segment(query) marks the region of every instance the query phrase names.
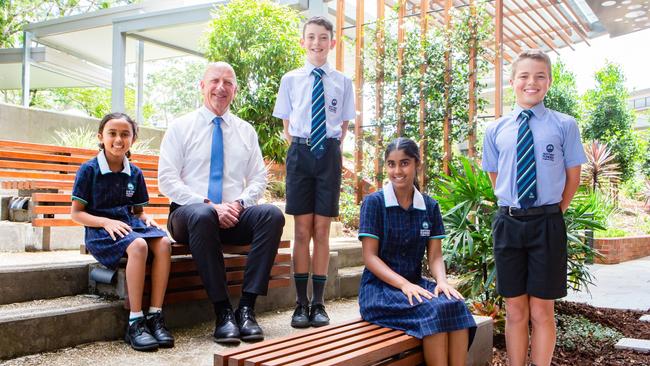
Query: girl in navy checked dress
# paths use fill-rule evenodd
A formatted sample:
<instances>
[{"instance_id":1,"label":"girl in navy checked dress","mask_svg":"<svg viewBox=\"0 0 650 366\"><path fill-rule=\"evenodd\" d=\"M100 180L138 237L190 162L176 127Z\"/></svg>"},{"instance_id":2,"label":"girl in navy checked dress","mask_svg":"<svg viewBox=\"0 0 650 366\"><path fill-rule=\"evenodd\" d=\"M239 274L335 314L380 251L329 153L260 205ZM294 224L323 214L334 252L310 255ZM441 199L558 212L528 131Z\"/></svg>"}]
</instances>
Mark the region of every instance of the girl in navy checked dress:
<instances>
[{"instance_id":1,"label":"girl in navy checked dress","mask_svg":"<svg viewBox=\"0 0 650 366\"><path fill-rule=\"evenodd\" d=\"M107 114L101 121L98 133L100 151L96 157L82 164L77 173L73 189L71 216L73 220L85 226L85 244L87 249L100 263L109 268L116 268L121 258L127 253L126 277L131 311L125 341L135 349L143 351L154 350L160 347L174 347L174 338L166 327L161 312L170 269L171 255L170 241L155 221L144 214L143 209L149 199L142 170L128 161L129 150L137 136L137 125L130 117L122 113ZM149 249L154 256L151 273L152 284L151 295L151 306L145 318L142 309L142 301L147 257Z\"/></svg>"},{"instance_id":2,"label":"girl in navy checked dress","mask_svg":"<svg viewBox=\"0 0 650 366\"><path fill-rule=\"evenodd\" d=\"M433 199L420 193L417 188L417 171L419 164L419 150L414 140L399 138L389 144L385 153L385 162L389 181L382 190L369 195L365 198L361 207L359 238L362 242L365 267L360 285L359 302L361 315L364 320L389 328L401 330L410 335L422 339L426 365L465 365L468 349L476 329L476 325L463 300L463 296L447 282L440 241L445 235L438 203ZM428 254L428 263L436 282L421 277L421 271L425 248Z\"/></svg>"}]
</instances>

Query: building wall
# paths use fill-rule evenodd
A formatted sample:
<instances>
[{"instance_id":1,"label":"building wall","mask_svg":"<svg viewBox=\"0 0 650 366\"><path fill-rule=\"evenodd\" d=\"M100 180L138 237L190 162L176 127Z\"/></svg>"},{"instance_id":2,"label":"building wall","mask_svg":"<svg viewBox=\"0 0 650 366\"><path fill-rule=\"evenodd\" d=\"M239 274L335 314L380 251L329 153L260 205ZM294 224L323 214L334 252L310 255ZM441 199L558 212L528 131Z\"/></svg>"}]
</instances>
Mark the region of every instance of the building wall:
<instances>
[{"instance_id":1,"label":"building wall","mask_svg":"<svg viewBox=\"0 0 650 366\"><path fill-rule=\"evenodd\" d=\"M86 126L92 130L97 130L100 120L92 117L85 117L50 111L32 108L26 108L19 106L2 103L0 103L0 139L11 140L35 143L50 144L54 143L55 131L63 128L68 129L73 129ZM152 138L151 148L158 150L164 133L164 130L154 128L140 127L139 137L146 139Z\"/></svg>"}]
</instances>

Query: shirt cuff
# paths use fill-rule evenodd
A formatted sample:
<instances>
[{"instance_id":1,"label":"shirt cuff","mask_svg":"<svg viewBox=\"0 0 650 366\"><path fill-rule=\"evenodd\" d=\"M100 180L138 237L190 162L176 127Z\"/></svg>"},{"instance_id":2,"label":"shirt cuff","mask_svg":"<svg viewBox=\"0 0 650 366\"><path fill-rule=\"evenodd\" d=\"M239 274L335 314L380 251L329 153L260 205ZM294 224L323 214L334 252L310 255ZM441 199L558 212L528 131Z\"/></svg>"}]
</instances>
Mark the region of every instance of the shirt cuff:
<instances>
[{"instance_id":1,"label":"shirt cuff","mask_svg":"<svg viewBox=\"0 0 650 366\"><path fill-rule=\"evenodd\" d=\"M377 236L373 234L367 233L360 233L358 234L358 238L360 241L362 237L368 237L373 238L378 240L381 239Z\"/></svg>"},{"instance_id":2,"label":"shirt cuff","mask_svg":"<svg viewBox=\"0 0 650 366\"><path fill-rule=\"evenodd\" d=\"M443 239L447 237L447 236L443 234L444 235L438 235L429 237L429 239Z\"/></svg>"}]
</instances>

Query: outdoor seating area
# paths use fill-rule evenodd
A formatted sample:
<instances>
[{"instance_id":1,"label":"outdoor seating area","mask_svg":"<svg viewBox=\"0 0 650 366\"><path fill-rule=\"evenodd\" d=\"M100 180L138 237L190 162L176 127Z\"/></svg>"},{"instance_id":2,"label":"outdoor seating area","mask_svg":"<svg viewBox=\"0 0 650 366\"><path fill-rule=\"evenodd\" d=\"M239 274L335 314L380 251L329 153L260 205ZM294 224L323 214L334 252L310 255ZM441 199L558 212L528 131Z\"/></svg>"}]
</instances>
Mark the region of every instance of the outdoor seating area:
<instances>
[{"instance_id":1,"label":"outdoor seating area","mask_svg":"<svg viewBox=\"0 0 650 366\"><path fill-rule=\"evenodd\" d=\"M108 365L319 366L511 366L623 366L650 365L650 77L644 61L650 53L643 48L650 36L650 4L645 0L490 0L103 0L36 2L11 1L1 6L0 56L0 364L8 366Z\"/></svg>"}]
</instances>

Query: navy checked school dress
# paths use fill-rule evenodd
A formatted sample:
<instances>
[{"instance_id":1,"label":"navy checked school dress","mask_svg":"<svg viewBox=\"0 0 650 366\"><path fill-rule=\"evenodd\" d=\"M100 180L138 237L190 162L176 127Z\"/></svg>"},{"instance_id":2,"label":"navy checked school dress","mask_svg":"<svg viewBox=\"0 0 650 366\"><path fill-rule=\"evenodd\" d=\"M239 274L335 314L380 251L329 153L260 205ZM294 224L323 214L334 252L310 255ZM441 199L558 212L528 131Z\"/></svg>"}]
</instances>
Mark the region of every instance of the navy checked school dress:
<instances>
[{"instance_id":1,"label":"navy checked school dress","mask_svg":"<svg viewBox=\"0 0 650 366\"><path fill-rule=\"evenodd\" d=\"M116 268L131 242L138 238L157 238L167 236L164 231L154 227L149 227L132 213L132 206L143 206L147 204L149 199L142 171L136 166L130 163L130 175L124 172L109 172L102 174L97 157L84 163L77 172L72 195L72 199L85 204L85 211L92 215L118 220L126 223L132 228L131 232L122 238L117 237L117 240L113 240L104 228L85 227L85 245L88 250L100 263L109 268Z\"/></svg>"},{"instance_id":2,"label":"navy checked school dress","mask_svg":"<svg viewBox=\"0 0 650 366\"><path fill-rule=\"evenodd\" d=\"M423 194L426 210L415 209L412 205L407 211L399 206L386 207L383 190L366 196L361 207L359 239L365 236L373 237L379 240L379 256L393 271L433 293L436 283L421 277L422 261L429 238L444 238L444 228L438 202ZM382 326L403 331L407 334L420 339L428 335L465 329L470 330L469 343L471 345L476 329L476 324L464 301L453 298L449 299L442 293L430 300L423 297L422 304L414 298L414 305L410 305L406 296L401 290L386 283L365 268L362 276L358 299L362 318L367 321Z\"/></svg>"}]
</instances>

